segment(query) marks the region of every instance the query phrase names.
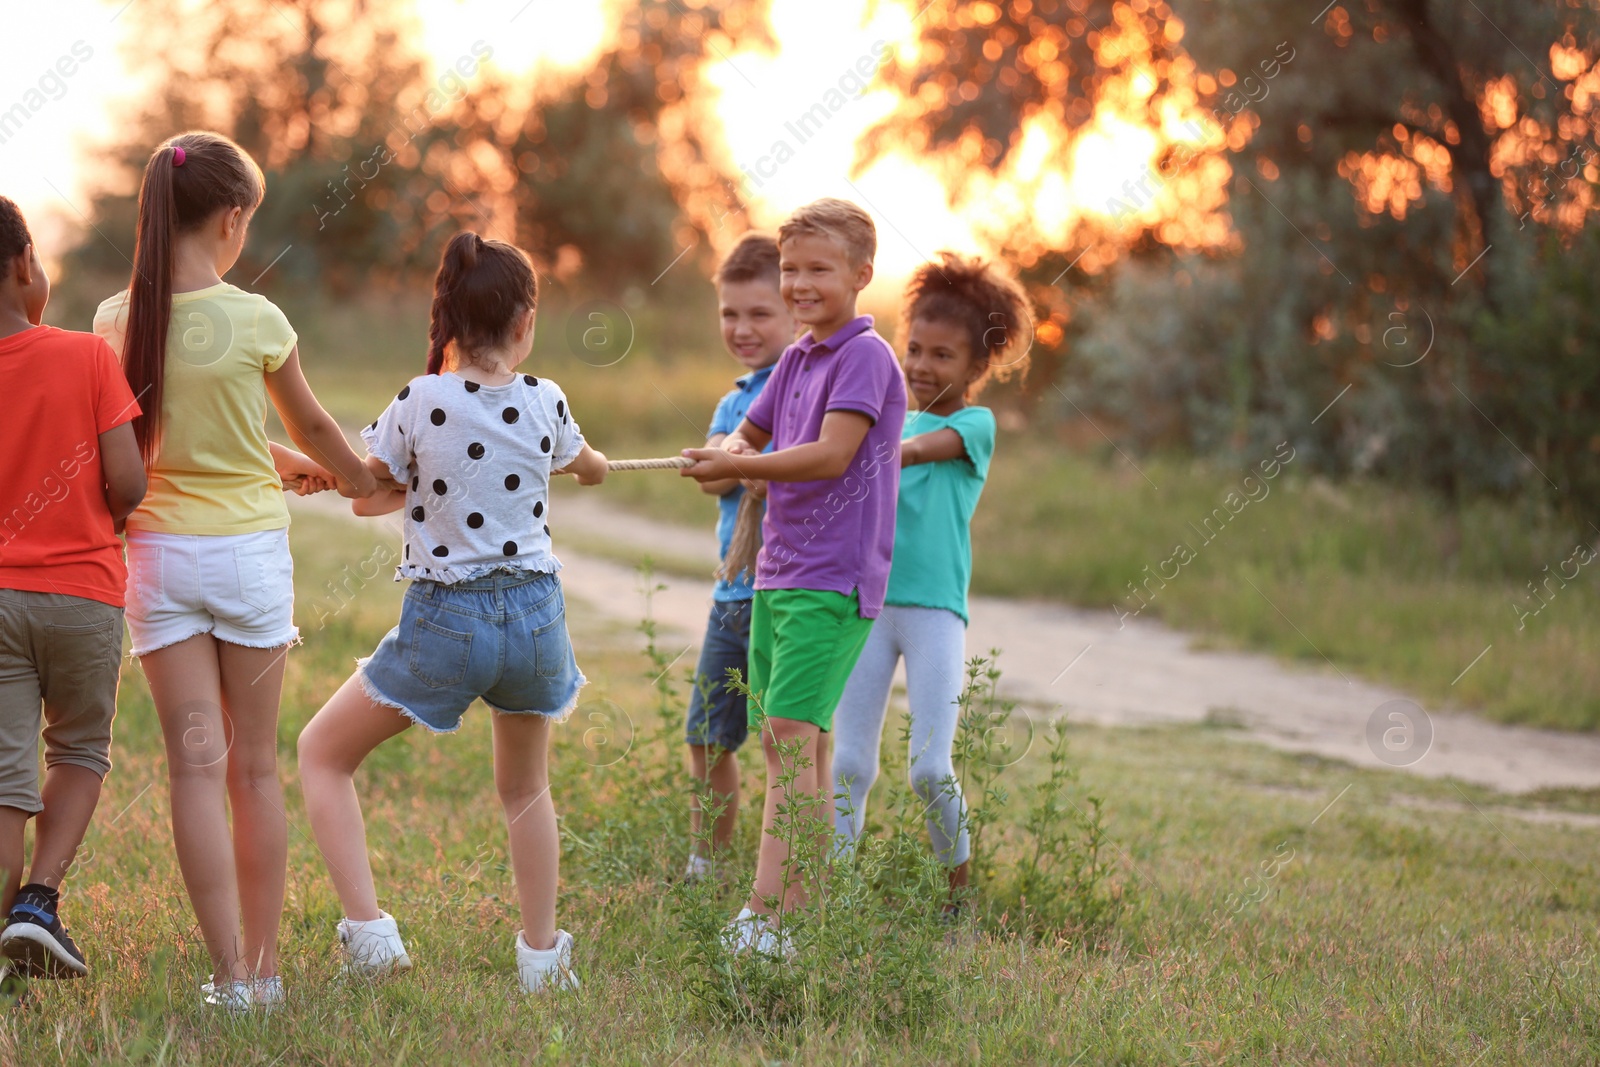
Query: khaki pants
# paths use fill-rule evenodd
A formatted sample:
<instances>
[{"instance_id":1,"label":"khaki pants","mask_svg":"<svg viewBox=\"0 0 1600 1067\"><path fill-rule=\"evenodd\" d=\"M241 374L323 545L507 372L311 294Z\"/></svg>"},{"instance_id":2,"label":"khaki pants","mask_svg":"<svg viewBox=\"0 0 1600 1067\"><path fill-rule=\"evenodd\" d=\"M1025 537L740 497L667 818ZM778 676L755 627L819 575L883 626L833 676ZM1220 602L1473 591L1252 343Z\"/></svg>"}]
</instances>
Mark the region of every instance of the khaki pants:
<instances>
[{"instance_id":1,"label":"khaki pants","mask_svg":"<svg viewBox=\"0 0 1600 1067\"><path fill-rule=\"evenodd\" d=\"M68 764L86 767L103 777L111 767L109 755L122 649L123 610L97 601L62 594L0 589L0 805L32 813L40 811L38 748L42 717L46 765Z\"/></svg>"}]
</instances>

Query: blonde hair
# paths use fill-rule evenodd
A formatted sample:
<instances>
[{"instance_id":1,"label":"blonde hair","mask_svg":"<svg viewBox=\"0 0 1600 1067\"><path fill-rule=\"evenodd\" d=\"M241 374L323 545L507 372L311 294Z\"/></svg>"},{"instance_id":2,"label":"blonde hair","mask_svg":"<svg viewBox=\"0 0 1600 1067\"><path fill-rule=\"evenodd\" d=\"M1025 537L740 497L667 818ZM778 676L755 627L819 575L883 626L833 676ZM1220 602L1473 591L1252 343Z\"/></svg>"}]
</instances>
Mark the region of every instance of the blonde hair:
<instances>
[{"instance_id":1,"label":"blonde hair","mask_svg":"<svg viewBox=\"0 0 1600 1067\"><path fill-rule=\"evenodd\" d=\"M872 263L876 252L876 230L870 216L856 204L838 198L824 198L798 208L783 222L778 231L779 245L793 237L804 235L814 235L832 238L842 244L853 265Z\"/></svg>"}]
</instances>

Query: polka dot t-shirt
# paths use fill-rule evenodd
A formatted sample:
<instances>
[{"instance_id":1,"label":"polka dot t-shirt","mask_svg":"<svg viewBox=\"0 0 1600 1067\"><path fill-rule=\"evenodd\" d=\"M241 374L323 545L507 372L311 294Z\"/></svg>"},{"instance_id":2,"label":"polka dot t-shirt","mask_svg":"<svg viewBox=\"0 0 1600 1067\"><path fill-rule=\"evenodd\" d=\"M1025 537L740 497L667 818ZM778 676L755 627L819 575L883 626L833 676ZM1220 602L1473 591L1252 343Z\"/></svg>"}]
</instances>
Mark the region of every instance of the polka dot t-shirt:
<instances>
[{"instance_id":1,"label":"polka dot t-shirt","mask_svg":"<svg viewBox=\"0 0 1600 1067\"><path fill-rule=\"evenodd\" d=\"M549 477L579 455L585 443L560 388L550 380L522 374L506 386L479 385L451 372L414 378L361 435L370 454L382 460L408 492L403 512L403 558L395 576L449 584L469 580L500 568L555 573L561 566L552 551L549 522Z\"/></svg>"}]
</instances>

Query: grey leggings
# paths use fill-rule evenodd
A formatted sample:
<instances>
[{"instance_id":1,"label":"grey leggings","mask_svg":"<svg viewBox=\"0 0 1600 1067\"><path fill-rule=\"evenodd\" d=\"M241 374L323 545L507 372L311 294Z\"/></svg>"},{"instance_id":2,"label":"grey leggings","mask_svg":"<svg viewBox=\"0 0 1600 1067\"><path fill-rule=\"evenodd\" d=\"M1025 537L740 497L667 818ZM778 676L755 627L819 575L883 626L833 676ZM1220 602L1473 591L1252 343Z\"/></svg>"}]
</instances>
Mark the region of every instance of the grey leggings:
<instances>
[{"instance_id":1,"label":"grey leggings","mask_svg":"<svg viewBox=\"0 0 1600 1067\"><path fill-rule=\"evenodd\" d=\"M909 756L911 786L926 804L927 823L934 850L945 865L958 866L969 858L965 803L954 775L951 753L960 710L957 702L964 679L964 623L958 615L943 609L886 605L875 623L846 686L834 719L835 850L849 856L864 825L867 796L879 771L880 744L896 664L904 655L911 720Z\"/></svg>"}]
</instances>

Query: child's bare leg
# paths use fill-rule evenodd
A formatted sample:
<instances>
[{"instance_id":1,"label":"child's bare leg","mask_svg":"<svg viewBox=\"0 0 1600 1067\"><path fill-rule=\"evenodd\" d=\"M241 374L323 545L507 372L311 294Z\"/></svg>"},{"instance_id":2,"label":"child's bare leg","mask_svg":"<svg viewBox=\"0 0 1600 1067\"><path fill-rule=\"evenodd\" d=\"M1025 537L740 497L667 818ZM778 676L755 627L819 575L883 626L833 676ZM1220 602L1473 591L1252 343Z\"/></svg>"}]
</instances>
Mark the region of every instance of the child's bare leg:
<instances>
[{"instance_id":1,"label":"child's bare leg","mask_svg":"<svg viewBox=\"0 0 1600 1067\"><path fill-rule=\"evenodd\" d=\"M298 759L308 818L347 919L370 922L380 916L368 855L364 822L352 776L365 758L378 745L408 728L412 722L393 708L378 704L367 697L358 677L350 677L307 725L298 738Z\"/></svg>"},{"instance_id":2,"label":"child's bare leg","mask_svg":"<svg viewBox=\"0 0 1600 1067\"><path fill-rule=\"evenodd\" d=\"M835 812L834 803L835 785L832 770L832 756L831 733L827 731L819 731L815 753L816 793L822 808L817 812L830 838L835 824Z\"/></svg>"},{"instance_id":3,"label":"child's bare leg","mask_svg":"<svg viewBox=\"0 0 1600 1067\"><path fill-rule=\"evenodd\" d=\"M691 828L694 853L700 854L703 847L704 818L701 806L702 796L708 794L716 814L713 820L709 843L709 854L714 855L730 846L735 832L740 798L740 772L736 754L716 746L690 745L690 752L693 792L691 796Z\"/></svg>"},{"instance_id":4,"label":"child's bare leg","mask_svg":"<svg viewBox=\"0 0 1600 1067\"><path fill-rule=\"evenodd\" d=\"M547 950L555 947L555 916L559 874L559 839L555 809L550 795L547 762L549 721L541 715L493 714L495 784L507 819L510 852L523 923L523 937L530 949Z\"/></svg>"},{"instance_id":5,"label":"child's bare leg","mask_svg":"<svg viewBox=\"0 0 1600 1067\"><path fill-rule=\"evenodd\" d=\"M227 761L227 784L233 819L233 849L243 933L242 953L247 969L257 977L277 974L276 946L285 898L288 827L277 763L277 726L287 648L263 649L242 646L218 641L222 698L231 732Z\"/></svg>"},{"instance_id":6,"label":"child's bare leg","mask_svg":"<svg viewBox=\"0 0 1600 1067\"><path fill-rule=\"evenodd\" d=\"M792 867L789 843L781 836L787 828L779 826L778 806L784 804L801 817L822 819L823 815L812 804L803 812L797 812L802 801L816 798L819 793L818 758L827 756L825 736L816 725L796 720L772 717L767 719L761 731L767 770L767 787L755 882L747 907L760 915L774 912L767 902L770 897L779 899L779 912L785 912L806 904L806 893L797 871ZM788 797L779 782L797 759L806 765L799 767ZM797 756L784 755L779 748L792 748L797 741L804 744Z\"/></svg>"},{"instance_id":7,"label":"child's bare leg","mask_svg":"<svg viewBox=\"0 0 1600 1067\"><path fill-rule=\"evenodd\" d=\"M211 959L216 980L248 978L250 974L241 957L239 898L226 803L229 728L224 720L217 642L206 633L142 656L141 663L160 719L168 764L171 815L175 849L184 881Z\"/></svg>"},{"instance_id":8,"label":"child's bare leg","mask_svg":"<svg viewBox=\"0 0 1600 1067\"><path fill-rule=\"evenodd\" d=\"M14 807L4 806L0 808L0 875L5 879L0 887L0 912L8 914L21 883L21 874L24 863L24 841L25 829L30 813Z\"/></svg>"},{"instance_id":9,"label":"child's bare leg","mask_svg":"<svg viewBox=\"0 0 1600 1067\"><path fill-rule=\"evenodd\" d=\"M58 889L69 870L98 804L103 782L100 774L89 768L75 764L58 763L47 769L41 794L43 809L36 818L34 847L28 881Z\"/></svg>"}]
</instances>

